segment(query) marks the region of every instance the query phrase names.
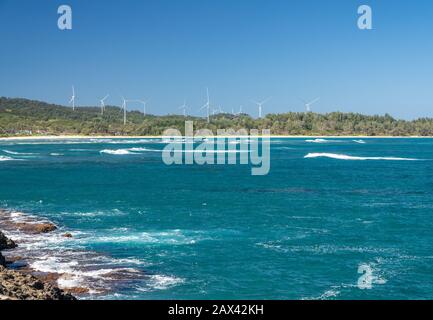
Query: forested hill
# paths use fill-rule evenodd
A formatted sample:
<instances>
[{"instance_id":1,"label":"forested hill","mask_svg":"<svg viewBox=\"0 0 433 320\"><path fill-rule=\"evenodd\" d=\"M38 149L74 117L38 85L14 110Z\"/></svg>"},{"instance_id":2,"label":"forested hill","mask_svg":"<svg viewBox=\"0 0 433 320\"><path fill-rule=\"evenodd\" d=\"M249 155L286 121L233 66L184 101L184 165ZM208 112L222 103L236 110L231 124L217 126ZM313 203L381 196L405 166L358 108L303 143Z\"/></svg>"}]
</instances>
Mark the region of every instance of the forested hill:
<instances>
[{"instance_id":1,"label":"forested hill","mask_svg":"<svg viewBox=\"0 0 433 320\"><path fill-rule=\"evenodd\" d=\"M160 135L166 128L177 128L183 132L185 117L178 115L156 116L148 115L144 116L140 111L130 111L127 115L127 125L123 126L123 111L118 107L107 107L103 116L99 107L79 107L74 111L69 107L60 106L32 100L0 98L0 136L51 135ZM208 128L216 132L217 128L250 129L270 129L273 135L340 135L397 136L433 136L433 119L425 118L412 121L397 120L388 115L382 116L370 116L352 113L344 113L336 112L325 114L291 112L282 114L269 114L263 119L254 119L246 114L237 115L227 114L216 114L211 117L211 123L207 125L206 118L190 117L185 118L193 121L195 128Z\"/></svg>"}]
</instances>

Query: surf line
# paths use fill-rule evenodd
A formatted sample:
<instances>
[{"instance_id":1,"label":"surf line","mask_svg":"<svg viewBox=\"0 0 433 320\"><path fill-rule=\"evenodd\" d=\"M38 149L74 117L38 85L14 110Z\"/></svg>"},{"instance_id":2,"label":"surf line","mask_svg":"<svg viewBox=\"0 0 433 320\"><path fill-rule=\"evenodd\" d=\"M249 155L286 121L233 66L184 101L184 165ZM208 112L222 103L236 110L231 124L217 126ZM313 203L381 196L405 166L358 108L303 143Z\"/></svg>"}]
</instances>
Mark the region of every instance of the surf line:
<instances>
[{"instance_id":1,"label":"surf line","mask_svg":"<svg viewBox=\"0 0 433 320\"><path fill-rule=\"evenodd\" d=\"M185 136L177 129L170 128L164 131L163 138L167 143L162 153L162 160L167 165L191 165L195 164L200 165L235 165L239 164L244 165L251 165L251 175L267 175L270 170L270 129L263 129L260 136L258 129L251 129L248 133L248 129L240 129L236 131L233 129L218 129L216 137L210 129L199 129L194 133L193 121L185 121ZM201 142L196 147L197 141Z\"/></svg>"}]
</instances>

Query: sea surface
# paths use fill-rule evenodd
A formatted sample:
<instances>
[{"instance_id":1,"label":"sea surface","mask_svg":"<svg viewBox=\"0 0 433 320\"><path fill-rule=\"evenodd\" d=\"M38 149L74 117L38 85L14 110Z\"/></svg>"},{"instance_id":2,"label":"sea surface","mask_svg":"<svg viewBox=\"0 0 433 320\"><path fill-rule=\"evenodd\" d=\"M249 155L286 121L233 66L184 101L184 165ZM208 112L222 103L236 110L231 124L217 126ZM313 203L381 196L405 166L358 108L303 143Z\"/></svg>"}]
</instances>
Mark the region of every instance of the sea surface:
<instances>
[{"instance_id":1,"label":"sea surface","mask_svg":"<svg viewBox=\"0 0 433 320\"><path fill-rule=\"evenodd\" d=\"M48 219L61 228L50 234L31 236L9 230L7 234L21 241L19 254L28 258L27 262L35 271L62 274L57 283L62 287L86 287L91 289L83 298L112 299L433 299L433 139L331 138L327 139L273 138L271 142L271 170L267 176L252 176L250 165L165 165L160 158L165 143L159 139L108 139L0 141L0 208L7 209L10 219ZM71 232L72 238L63 237L64 232Z\"/></svg>"}]
</instances>

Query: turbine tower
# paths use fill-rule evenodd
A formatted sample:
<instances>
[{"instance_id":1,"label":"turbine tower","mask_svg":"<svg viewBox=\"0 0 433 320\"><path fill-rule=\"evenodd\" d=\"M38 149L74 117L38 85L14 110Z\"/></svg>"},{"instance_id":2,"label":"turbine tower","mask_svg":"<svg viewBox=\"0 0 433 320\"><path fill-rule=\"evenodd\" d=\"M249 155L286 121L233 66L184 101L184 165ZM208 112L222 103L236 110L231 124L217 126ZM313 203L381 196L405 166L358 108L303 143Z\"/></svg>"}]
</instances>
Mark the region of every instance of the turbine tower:
<instances>
[{"instance_id":1,"label":"turbine tower","mask_svg":"<svg viewBox=\"0 0 433 320\"><path fill-rule=\"evenodd\" d=\"M146 107L147 103L151 100L136 100L136 102L141 103L143 106L143 115L145 116L147 111Z\"/></svg>"},{"instance_id":2,"label":"turbine tower","mask_svg":"<svg viewBox=\"0 0 433 320\"><path fill-rule=\"evenodd\" d=\"M186 106L186 101L184 101L184 104L178 108L180 109L183 111L183 115L184 117L188 116L186 114L187 104Z\"/></svg>"},{"instance_id":3,"label":"turbine tower","mask_svg":"<svg viewBox=\"0 0 433 320\"><path fill-rule=\"evenodd\" d=\"M262 102L253 101L258 107L259 114L259 118L262 118L262 113L263 105L271 99L271 97L270 97L265 100L261 101Z\"/></svg>"},{"instance_id":4,"label":"turbine tower","mask_svg":"<svg viewBox=\"0 0 433 320\"><path fill-rule=\"evenodd\" d=\"M239 109L238 115L241 115L242 113L242 107L243 109L242 104Z\"/></svg>"},{"instance_id":5,"label":"turbine tower","mask_svg":"<svg viewBox=\"0 0 433 320\"><path fill-rule=\"evenodd\" d=\"M205 109L206 107L207 113L207 122L210 123L210 104L209 91L207 87L207 100L206 104L201 107L200 110Z\"/></svg>"},{"instance_id":6,"label":"turbine tower","mask_svg":"<svg viewBox=\"0 0 433 320\"><path fill-rule=\"evenodd\" d=\"M127 100L122 96L123 103L122 104L123 111L124 125L126 125L126 118L127 104L128 100Z\"/></svg>"},{"instance_id":7,"label":"turbine tower","mask_svg":"<svg viewBox=\"0 0 433 320\"><path fill-rule=\"evenodd\" d=\"M107 94L104 98L100 100L101 110L101 115L105 114L104 113L105 107L105 101L109 96L109 94Z\"/></svg>"},{"instance_id":8,"label":"turbine tower","mask_svg":"<svg viewBox=\"0 0 433 320\"><path fill-rule=\"evenodd\" d=\"M69 102L71 105L72 103L72 108L74 112L75 109L75 89L73 85L72 87L72 96Z\"/></svg>"},{"instance_id":9,"label":"turbine tower","mask_svg":"<svg viewBox=\"0 0 433 320\"><path fill-rule=\"evenodd\" d=\"M318 102L320 98L319 97L309 102L307 102L304 100L302 101L306 104L305 105L306 112L311 112L311 107L314 103Z\"/></svg>"}]
</instances>

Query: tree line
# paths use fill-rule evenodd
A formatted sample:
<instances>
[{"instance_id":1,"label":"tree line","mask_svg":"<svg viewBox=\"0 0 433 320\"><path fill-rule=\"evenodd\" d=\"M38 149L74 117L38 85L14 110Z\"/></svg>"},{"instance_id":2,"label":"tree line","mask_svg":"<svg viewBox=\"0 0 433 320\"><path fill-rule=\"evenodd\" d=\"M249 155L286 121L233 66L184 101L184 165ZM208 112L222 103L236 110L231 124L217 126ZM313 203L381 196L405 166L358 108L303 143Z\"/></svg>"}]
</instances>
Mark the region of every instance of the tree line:
<instances>
[{"instance_id":1,"label":"tree line","mask_svg":"<svg viewBox=\"0 0 433 320\"><path fill-rule=\"evenodd\" d=\"M138 111L127 111L127 124L123 125L123 111L119 107L107 106L102 116L100 107L80 107L74 111L70 108L38 101L23 99L0 98L0 136L51 135L110 135L115 136L138 135L160 135L168 128L175 128L184 133L185 120L194 121L194 129L206 128L212 130L215 134L217 129L270 129L273 135L337 135L388 136L433 136L433 118L422 118L410 121L395 119L389 115L364 115L357 113L349 113L335 112L324 114L300 112L292 112L281 114L269 114L262 118L255 119L246 114L235 115L222 113L211 116L211 122L207 123L205 118L191 116L173 115L160 116L146 115Z\"/></svg>"}]
</instances>

